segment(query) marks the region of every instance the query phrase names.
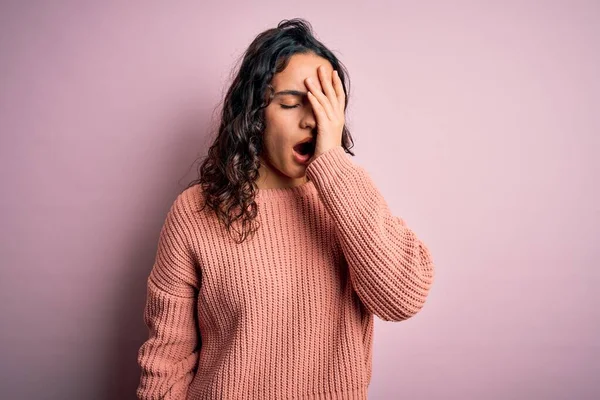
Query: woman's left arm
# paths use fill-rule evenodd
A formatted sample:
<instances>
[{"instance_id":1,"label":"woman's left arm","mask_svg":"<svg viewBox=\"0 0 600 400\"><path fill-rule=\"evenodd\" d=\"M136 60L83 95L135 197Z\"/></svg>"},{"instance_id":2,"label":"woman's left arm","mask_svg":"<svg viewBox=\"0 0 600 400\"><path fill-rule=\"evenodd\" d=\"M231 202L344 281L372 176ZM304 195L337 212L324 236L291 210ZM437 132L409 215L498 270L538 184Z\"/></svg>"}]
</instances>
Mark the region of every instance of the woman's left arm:
<instances>
[{"instance_id":1,"label":"woman's left arm","mask_svg":"<svg viewBox=\"0 0 600 400\"><path fill-rule=\"evenodd\" d=\"M401 321L415 315L423 306L434 279L434 264L429 249L406 224L402 218L391 214L388 205L365 170L351 161L341 146L331 148L318 156L307 166L306 173L317 189L320 197L336 226L344 255L348 263L350 276L353 287L367 309L383 320L390 321Z\"/></svg>"}]
</instances>

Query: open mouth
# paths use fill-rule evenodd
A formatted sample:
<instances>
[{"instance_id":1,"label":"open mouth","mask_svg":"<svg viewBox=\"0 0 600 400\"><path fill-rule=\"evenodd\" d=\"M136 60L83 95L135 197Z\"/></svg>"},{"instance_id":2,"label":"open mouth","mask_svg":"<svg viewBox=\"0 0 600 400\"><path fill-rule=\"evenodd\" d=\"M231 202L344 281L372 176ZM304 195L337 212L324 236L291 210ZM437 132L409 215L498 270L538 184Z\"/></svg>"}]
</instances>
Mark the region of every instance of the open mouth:
<instances>
[{"instance_id":1,"label":"open mouth","mask_svg":"<svg viewBox=\"0 0 600 400\"><path fill-rule=\"evenodd\" d=\"M314 153L314 143L311 141L307 142L306 142L298 144L294 147L294 151L295 151L301 155L308 155Z\"/></svg>"},{"instance_id":2,"label":"open mouth","mask_svg":"<svg viewBox=\"0 0 600 400\"><path fill-rule=\"evenodd\" d=\"M305 164L313 156L315 149L315 143L314 139L310 139L297 144L293 148L294 157L299 164Z\"/></svg>"}]
</instances>

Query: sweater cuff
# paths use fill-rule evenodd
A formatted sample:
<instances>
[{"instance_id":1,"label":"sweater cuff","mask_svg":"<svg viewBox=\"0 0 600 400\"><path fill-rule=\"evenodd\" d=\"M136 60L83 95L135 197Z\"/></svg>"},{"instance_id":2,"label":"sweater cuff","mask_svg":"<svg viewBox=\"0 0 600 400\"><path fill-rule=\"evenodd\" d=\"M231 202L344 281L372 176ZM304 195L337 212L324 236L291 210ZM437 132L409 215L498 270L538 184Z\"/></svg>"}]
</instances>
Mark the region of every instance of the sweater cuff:
<instances>
[{"instance_id":1,"label":"sweater cuff","mask_svg":"<svg viewBox=\"0 0 600 400\"><path fill-rule=\"evenodd\" d=\"M346 154L345 149L341 146L336 146L321 154L308 165L305 172L309 180L313 181L317 186L322 187L327 186L329 183L337 181L342 177L352 174L357 167L352 162Z\"/></svg>"}]
</instances>

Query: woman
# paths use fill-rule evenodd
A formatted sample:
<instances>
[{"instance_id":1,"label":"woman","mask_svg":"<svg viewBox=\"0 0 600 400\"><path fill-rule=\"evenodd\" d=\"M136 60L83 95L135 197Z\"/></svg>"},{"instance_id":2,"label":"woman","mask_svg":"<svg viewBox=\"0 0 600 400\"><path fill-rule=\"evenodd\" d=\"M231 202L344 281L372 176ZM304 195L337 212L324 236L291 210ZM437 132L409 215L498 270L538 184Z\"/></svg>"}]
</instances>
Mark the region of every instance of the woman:
<instances>
[{"instance_id":1,"label":"woman","mask_svg":"<svg viewBox=\"0 0 600 400\"><path fill-rule=\"evenodd\" d=\"M401 218L393 215L365 170L354 164L347 155L353 140L343 122L347 101L344 68L331 51L313 36L309 22L294 18L258 35L245 53L237 75L226 95L219 132L200 169L200 177L179 194L169 211L160 234L156 260L148 278L147 299L144 316L150 335L137 354L142 373L137 395L141 399L366 399L371 376L373 315L387 321L403 321L421 310L433 282L434 268L429 250Z\"/></svg>"}]
</instances>

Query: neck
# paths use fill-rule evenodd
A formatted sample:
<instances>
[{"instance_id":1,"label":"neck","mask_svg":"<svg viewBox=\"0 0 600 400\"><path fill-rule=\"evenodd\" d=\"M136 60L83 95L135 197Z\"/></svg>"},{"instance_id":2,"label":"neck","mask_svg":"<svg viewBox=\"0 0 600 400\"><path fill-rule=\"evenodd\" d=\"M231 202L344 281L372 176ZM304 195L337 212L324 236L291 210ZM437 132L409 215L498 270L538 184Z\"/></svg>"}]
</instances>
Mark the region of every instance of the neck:
<instances>
[{"instance_id":1,"label":"neck","mask_svg":"<svg viewBox=\"0 0 600 400\"><path fill-rule=\"evenodd\" d=\"M306 175L299 178L294 178L284 175L261 160L261 165L259 169L259 177L256 182L258 189L266 189L289 188L298 186L307 183L308 179Z\"/></svg>"}]
</instances>

